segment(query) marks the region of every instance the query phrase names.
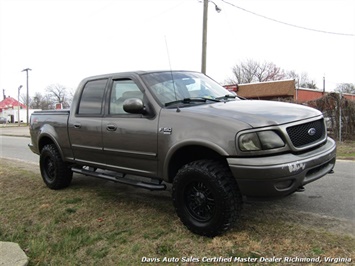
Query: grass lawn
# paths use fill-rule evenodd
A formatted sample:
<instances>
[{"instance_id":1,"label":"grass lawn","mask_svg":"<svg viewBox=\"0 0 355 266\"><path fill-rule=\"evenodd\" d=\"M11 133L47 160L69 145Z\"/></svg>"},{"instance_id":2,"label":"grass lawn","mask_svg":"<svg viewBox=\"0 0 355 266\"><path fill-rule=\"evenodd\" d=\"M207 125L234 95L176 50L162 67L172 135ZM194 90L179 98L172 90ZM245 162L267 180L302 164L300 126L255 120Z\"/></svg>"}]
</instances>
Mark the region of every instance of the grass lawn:
<instances>
[{"instance_id":1,"label":"grass lawn","mask_svg":"<svg viewBox=\"0 0 355 266\"><path fill-rule=\"evenodd\" d=\"M337 142L337 158L342 159L344 159L355 160L355 141L345 141L343 142Z\"/></svg>"},{"instance_id":2,"label":"grass lawn","mask_svg":"<svg viewBox=\"0 0 355 266\"><path fill-rule=\"evenodd\" d=\"M152 192L87 177L75 177L70 187L64 190L54 191L47 188L42 181L36 166L32 166L4 159L0 160L0 240L18 242L30 259L30 265L137 265L143 262L155 262L150 265L194 265L193 261L209 265L225 265L229 260L238 261L249 260L248 265L265 265L265 260L270 260L270 265L298 265L298 259L321 260L325 266L325 260L343 258L355 260L355 235L341 230L343 221L339 219L280 210L276 213L264 208L255 210L251 209L244 211L237 225L231 230L219 237L209 238L198 236L191 233L184 227L176 215L171 202L170 191ZM282 264L276 262L279 257Z\"/></svg>"}]
</instances>

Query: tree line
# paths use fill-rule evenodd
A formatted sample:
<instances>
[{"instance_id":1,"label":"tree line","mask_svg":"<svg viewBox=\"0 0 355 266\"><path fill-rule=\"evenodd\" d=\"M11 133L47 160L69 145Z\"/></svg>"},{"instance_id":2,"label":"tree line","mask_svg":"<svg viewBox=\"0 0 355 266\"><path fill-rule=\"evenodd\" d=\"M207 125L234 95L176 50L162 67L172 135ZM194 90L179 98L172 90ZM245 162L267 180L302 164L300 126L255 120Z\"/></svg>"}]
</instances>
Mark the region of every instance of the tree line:
<instances>
[{"instance_id":1,"label":"tree line","mask_svg":"<svg viewBox=\"0 0 355 266\"><path fill-rule=\"evenodd\" d=\"M33 97L29 97L29 107L32 109L37 109L48 110L55 109L56 104L62 104L63 109L69 108L73 99L74 91L70 89L63 85L57 83L49 85L45 88L45 93L36 92ZM26 103L26 96L21 94L22 101Z\"/></svg>"},{"instance_id":2,"label":"tree line","mask_svg":"<svg viewBox=\"0 0 355 266\"><path fill-rule=\"evenodd\" d=\"M319 89L315 81L309 77L307 72L298 73L294 70L287 70L283 69L272 62L266 62L268 61L260 62L252 59L248 59L237 64L232 67L232 72L233 76L225 80L225 84L243 84L259 82L273 81L289 79L294 79L297 87L302 88L315 89ZM336 92L349 93L355 93L355 84L349 83L341 83L334 88Z\"/></svg>"}]
</instances>

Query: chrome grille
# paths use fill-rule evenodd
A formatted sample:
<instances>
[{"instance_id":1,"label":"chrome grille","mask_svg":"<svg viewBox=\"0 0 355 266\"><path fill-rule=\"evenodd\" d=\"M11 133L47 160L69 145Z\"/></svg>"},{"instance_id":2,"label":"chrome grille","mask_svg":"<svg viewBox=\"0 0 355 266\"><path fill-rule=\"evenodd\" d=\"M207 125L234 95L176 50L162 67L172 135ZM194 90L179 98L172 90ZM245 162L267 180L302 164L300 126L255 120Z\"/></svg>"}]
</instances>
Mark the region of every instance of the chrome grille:
<instances>
[{"instance_id":1,"label":"chrome grille","mask_svg":"<svg viewBox=\"0 0 355 266\"><path fill-rule=\"evenodd\" d=\"M307 123L290 127L286 129L290 139L295 147L300 147L314 143L323 138L324 138L325 134L325 128L324 124L323 119L319 119L321 120L314 121Z\"/></svg>"}]
</instances>

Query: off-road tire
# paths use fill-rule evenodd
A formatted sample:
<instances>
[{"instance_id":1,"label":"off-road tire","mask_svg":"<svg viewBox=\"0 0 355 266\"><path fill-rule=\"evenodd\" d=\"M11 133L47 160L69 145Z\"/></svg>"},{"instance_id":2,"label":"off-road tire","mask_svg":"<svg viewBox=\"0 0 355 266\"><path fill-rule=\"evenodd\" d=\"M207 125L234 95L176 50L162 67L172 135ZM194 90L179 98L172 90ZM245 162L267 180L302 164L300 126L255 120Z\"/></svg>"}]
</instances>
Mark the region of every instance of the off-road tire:
<instances>
[{"instance_id":1,"label":"off-road tire","mask_svg":"<svg viewBox=\"0 0 355 266\"><path fill-rule=\"evenodd\" d=\"M226 164L222 162L210 160L199 160L187 164L179 170L173 182L172 193L173 204L180 219L187 228L194 233L205 236L213 237L221 234L230 228L236 221L241 212L242 204L242 198L235 180Z\"/></svg>"},{"instance_id":2,"label":"off-road tire","mask_svg":"<svg viewBox=\"0 0 355 266\"><path fill-rule=\"evenodd\" d=\"M55 190L64 188L69 186L71 182L73 174L69 168L67 163L63 161L58 150L54 144L49 144L44 146L41 152L40 157L40 169L43 180L46 185L50 188Z\"/></svg>"}]
</instances>

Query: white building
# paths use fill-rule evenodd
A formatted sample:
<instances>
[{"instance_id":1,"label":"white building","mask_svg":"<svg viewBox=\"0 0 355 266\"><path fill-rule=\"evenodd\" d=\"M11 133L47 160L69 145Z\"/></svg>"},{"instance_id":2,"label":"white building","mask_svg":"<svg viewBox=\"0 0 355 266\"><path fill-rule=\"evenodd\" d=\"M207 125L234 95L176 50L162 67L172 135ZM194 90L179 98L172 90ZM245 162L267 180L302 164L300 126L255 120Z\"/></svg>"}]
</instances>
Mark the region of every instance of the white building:
<instances>
[{"instance_id":1,"label":"white building","mask_svg":"<svg viewBox=\"0 0 355 266\"><path fill-rule=\"evenodd\" d=\"M0 101L0 117L3 117L7 119L8 123L18 123L18 121L25 123L27 123L27 111L26 106L15 99L11 97L6 97L4 100ZM35 111L37 110L34 109L29 109L29 117Z\"/></svg>"}]
</instances>

